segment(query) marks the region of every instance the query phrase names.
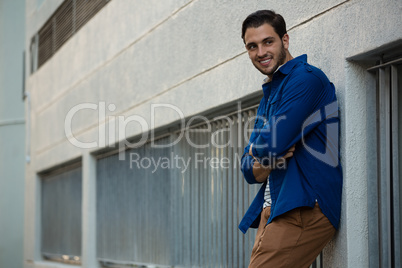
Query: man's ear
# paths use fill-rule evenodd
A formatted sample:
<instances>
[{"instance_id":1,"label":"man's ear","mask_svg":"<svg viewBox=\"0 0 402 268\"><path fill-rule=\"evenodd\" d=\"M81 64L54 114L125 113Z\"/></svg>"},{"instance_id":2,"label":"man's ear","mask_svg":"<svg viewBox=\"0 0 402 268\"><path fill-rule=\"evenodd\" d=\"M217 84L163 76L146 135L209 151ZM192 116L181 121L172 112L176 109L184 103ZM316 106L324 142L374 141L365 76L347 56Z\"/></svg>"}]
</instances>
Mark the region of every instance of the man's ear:
<instances>
[{"instance_id":1,"label":"man's ear","mask_svg":"<svg viewBox=\"0 0 402 268\"><path fill-rule=\"evenodd\" d=\"M282 38L283 45L285 49L288 49L289 47L289 36L286 32Z\"/></svg>"},{"instance_id":2,"label":"man's ear","mask_svg":"<svg viewBox=\"0 0 402 268\"><path fill-rule=\"evenodd\" d=\"M249 58L251 59L251 57L246 45L244 46L245 48Z\"/></svg>"}]
</instances>

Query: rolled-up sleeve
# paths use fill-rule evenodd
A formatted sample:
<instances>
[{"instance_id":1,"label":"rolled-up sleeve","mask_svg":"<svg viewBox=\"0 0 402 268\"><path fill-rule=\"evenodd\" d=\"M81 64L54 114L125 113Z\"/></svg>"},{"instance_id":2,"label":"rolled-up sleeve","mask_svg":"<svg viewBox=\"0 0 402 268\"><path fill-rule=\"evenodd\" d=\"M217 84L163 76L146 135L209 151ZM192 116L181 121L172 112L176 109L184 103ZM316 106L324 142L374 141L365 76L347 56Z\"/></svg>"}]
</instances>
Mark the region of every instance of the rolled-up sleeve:
<instances>
[{"instance_id":1,"label":"rolled-up sleeve","mask_svg":"<svg viewBox=\"0 0 402 268\"><path fill-rule=\"evenodd\" d=\"M264 119L260 114L262 113L261 111L266 104L262 102L266 101L264 100L265 99L261 100L260 105L258 109L256 118L254 124L254 128L251 134L248 145L245 147L241 160L241 170L243 174L245 179L249 184L254 184L259 183L261 182L256 181L255 177L253 173L253 168L255 161L256 161L254 157L249 154L250 147L258 136L260 130L258 126L262 126Z\"/></svg>"},{"instance_id":2,"label":"rolled-up sleeve","mask_svg":"<svg viewBox=\"0 0 402 268\"><path fill-rule=\"evenodd\" d=\"M243 174L246 181L250 184L251 184L260 183L258 182L257 182L253 173L253 167L255 160L254 158L247 153L244 153L241 160L241 170ZM246 148L249 147L248 145Z\"/></svg>"}]
</instances>

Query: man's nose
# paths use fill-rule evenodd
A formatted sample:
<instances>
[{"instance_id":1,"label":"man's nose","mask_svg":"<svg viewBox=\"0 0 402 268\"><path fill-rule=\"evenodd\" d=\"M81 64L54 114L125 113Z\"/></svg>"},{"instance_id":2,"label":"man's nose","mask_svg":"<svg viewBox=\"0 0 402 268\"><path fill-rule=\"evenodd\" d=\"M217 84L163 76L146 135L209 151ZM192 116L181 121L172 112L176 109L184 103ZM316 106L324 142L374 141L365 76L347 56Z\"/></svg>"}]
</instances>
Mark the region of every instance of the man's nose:
<instances>
[{"instance_id":1,"label":"man's nose","mask_svg":"<svg viewBox=\"0 0 402 268\"><path fill-rule=\"evenodd\" d=\"M262 46L258 46L257 55L258 57L262 57L265 56L265 51Z\"/></svg>"}]
</instances>

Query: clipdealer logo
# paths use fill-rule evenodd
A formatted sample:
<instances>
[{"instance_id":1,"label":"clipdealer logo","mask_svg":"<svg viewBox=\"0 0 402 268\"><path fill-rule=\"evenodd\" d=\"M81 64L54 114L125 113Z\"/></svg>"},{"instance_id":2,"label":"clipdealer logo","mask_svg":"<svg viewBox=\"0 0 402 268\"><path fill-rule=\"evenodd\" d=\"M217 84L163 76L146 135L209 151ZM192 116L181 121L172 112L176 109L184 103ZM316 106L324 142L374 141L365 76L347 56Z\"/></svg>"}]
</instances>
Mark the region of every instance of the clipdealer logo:
<instances>
[{"instance_id":1,"label":"clipdealer logo","mask_svg":"<svg viewBox=\"0 0 402 268\"><path fill-rule=\"evenodd\" d=\"M234 124L233 117L225 116L213 119L227 122L226 126L213 130L212 123L208 118L198 115L191 117L186 124L184 114L177 106L170 104L150 104L150 116L148 120L139 115L126 116L122 115L113 116L106 113L116 111L116 105L112 103L108 105L103 101L96 103L81 103L71 108L66 115L64 123L65 135L71 144L82 149L106 148L104 147L115 148L118 144L119 154L119 160L126 160L125 148L140 148L150 141L152 148L166 148L174 146L184 138L189 146L199 149L211 147L215 148L240 147L243 142L248 143L250 133L254 130L251 127L258 116L249 117L243 123L243 128L234 133L231 128ZM318 150L309 146L305 138L312 129L325 120L333 118L338 119L338 107L337 102L333 102L312 114L306 119L301 127L301 142L305 149L316 158L329 165L335 167L339 164L339 119L331 123L326 123L326 140L324 144L325 150ZM74 117L78 117L83 110L91 110L97 113L97 139L87 142L80 140L74 135L73 126ZM180 130L175 138L167 144L161 144L155 143L156 118L164 115L173 112L179 117ZM167 158L161 159L145 158L135 153L130 158L130 166L147 167L171 167L174 159L177 167L180 162L186 171L191 160L175 157L167 163ZM286 115L272 118L271 125L266 124L260 133L270 133L270 145L267 141L263 146L277 147L278 135L278 126L287 120ZM207 142L201 144L193 142L190 133L201 132L210 136ZM131 142L126 138L127 127L133 128L133 124L141 136L136 142ZM191 127L195 120L205 123L205 128L199 129L192 129ZM229 137L223 144L218 141L221 133L227 133ZM205 158L211 167L216 168L218 160ZM238 104L237 120L242 121L241 103ZM228 162L225 158L217 167L226 168ZM267 158L274 159L278 155L270 154ZM202 159L198 156L192 160ZM237 135L236 139L230 135ZM233 139L237 142L233 145ZM239 138L243 137L244 141Z\"/></svg>"}]
</instances>

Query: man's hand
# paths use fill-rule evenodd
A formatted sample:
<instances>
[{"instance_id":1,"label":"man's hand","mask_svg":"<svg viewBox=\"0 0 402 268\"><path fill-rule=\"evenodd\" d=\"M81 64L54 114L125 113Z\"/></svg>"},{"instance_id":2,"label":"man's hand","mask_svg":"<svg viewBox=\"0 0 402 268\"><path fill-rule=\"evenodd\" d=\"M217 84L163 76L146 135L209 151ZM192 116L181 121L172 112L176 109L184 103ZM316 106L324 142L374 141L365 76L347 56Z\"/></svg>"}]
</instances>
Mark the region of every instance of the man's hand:
<instances>
[{"instance_id":1,"label":"man's hand","mask_svg":"<svg viewBox=\"0 0 402 268\"><path fill-rule=\"evenodd\" d=\"M276 164L278 166L284 164L284 163L288 158L292 157L295 150L295 145L293 145L283 157L277 159Z\"/></svg>"},{"instance_id":2,"label":"man's hand","mask_svg":"<svg viewBox=\"0 0 402 268\"><path fill-rule=\"evenodd\" d=\"M273 169L275 169L275 166L271 167L272 166L263 166L256 158L253 167L253 174L257 182L264 182L268 177ZM283 164L288 158L292 157L295 150L295 145L293 145L283 157L277 159L276 164L277 165ZM252 143L250 146L249 154L254 157L252 154Z\"/></svg>"}]
</instances>

